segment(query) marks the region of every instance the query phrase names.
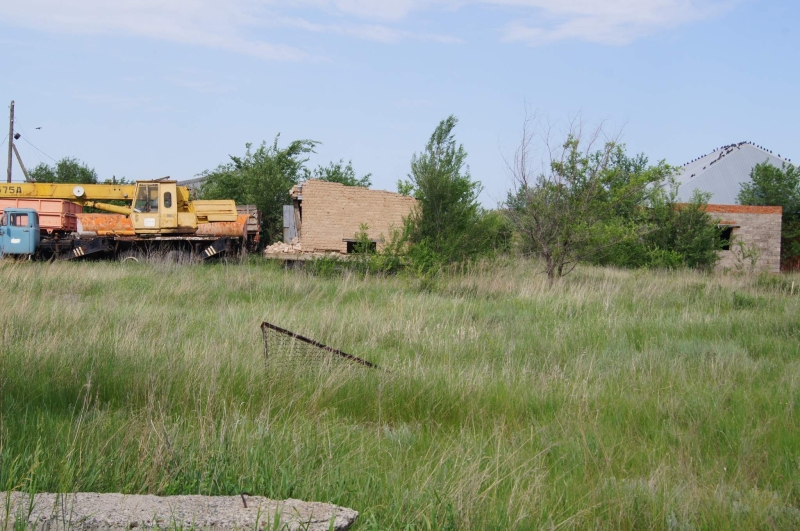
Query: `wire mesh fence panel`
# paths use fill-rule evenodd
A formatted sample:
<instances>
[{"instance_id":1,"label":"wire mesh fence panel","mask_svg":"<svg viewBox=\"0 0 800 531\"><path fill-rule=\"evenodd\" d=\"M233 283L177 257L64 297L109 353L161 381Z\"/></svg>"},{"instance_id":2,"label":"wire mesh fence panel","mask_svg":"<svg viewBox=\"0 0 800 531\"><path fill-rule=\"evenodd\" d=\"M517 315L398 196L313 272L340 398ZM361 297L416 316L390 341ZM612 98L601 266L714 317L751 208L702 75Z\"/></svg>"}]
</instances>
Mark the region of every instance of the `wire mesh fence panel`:
<instances>
[{"instance_id":1,"label":"wire mesh fence panel","mask_svg":"<svg viewBox=\"0 0 800 531\"><path fill-rule=\"evenodd\" d=\"M264 321L261 326L264 342L264 355L267 368L271 370L292 369L297 367L316 368L330 366L360 366L368 368L378 368L375 364L290 331Z\"/></svg>"}]
</instances>

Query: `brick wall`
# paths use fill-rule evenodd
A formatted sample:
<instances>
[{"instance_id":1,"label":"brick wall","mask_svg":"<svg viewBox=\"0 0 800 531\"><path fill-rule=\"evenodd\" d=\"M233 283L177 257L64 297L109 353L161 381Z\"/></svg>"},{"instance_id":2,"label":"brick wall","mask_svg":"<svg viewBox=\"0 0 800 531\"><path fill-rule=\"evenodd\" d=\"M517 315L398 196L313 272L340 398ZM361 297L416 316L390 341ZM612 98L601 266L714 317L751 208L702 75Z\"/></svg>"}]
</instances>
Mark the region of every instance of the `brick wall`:
<instances>
[{"instance_id":1,"label":"brick wall","mask_svg":"<svg viewBox=\"0 0 800 531\"><path fill-rule=\"evenodd\" d=\"M776 273L780 272L781 226L782 208L778 207L731 205L708 205L706 211L723 226L733 226L731 246L730 250L720 251L720 259L717 265L717 270L737 270L737 265L744 266L745 271L749 271L749 261L743 260L736 242L742 242L747 246L754 245L758 250L760 256L755 270Z\"/></svg>"},{"instance_id":2,"label":"brick wall","mask_svg":"<svg viewBox=\"0 0 800 531\"><path fill-rule=\"evenodd\" d=\"M359 230L361 224L367 224L369 238L377 240L390 239L390 227L402 228L403 218L409 215L416 203L415 199L390 192L357 187L345 186L341 184L314 180L309 180L292 190L292 197L300 200L301 213L300 240L303 252L312 252L335 251L343 253L347 252L347 243L344 239L352 239ZM380 240L377 245L379 250L384 245Z\"/></svg>"}]
</instances>

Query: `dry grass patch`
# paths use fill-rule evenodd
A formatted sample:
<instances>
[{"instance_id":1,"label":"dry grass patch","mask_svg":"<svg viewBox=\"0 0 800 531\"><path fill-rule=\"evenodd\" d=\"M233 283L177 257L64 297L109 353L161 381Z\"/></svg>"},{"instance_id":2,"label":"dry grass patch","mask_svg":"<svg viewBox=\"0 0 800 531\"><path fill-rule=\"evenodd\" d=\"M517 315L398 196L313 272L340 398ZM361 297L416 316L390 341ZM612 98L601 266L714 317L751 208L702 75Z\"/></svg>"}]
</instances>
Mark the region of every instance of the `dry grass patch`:
<instances>
[{"instance_id":1,"label":"dry grass patch","mask_svg":"<svg viewBox=\"0 0 800 531\"><path fill-rule=\"evenodd\" d=\"M552 286L531 262L495 264L421 283L413 278L346 276L325 279L256 262L241 265L117 264L1 264L2 343L2 459L0 490L129 492L160 494L237 494L243 491L276 499L291 497L330 502L361 511L357 529L697 529L788 528L800 526L800 389L800 287L800 276L748 277L583 268ZM313 367L266 371L259 325L265 319L389 368L391 372Z\"/></svg>"}]
</instances>

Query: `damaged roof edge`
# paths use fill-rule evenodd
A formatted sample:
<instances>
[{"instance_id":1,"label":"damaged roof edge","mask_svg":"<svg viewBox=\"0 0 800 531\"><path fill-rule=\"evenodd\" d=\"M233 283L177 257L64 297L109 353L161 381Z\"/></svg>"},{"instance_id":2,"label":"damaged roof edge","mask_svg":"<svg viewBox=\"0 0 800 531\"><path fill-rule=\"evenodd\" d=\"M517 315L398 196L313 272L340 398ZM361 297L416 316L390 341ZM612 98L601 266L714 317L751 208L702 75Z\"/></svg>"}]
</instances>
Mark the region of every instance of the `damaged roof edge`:
<instances>
[{"instance_id":1,"label":"damaged roof edge","mask_svg":"<svg viewBox=\"0 0 800 531\"><path fill-rule=\"evenodd\" d=\"M295 200L302 200L302 190L303 184L302 182L298 184L293 186L290 190L290 196Z\"/></svg>"}]
</instances>

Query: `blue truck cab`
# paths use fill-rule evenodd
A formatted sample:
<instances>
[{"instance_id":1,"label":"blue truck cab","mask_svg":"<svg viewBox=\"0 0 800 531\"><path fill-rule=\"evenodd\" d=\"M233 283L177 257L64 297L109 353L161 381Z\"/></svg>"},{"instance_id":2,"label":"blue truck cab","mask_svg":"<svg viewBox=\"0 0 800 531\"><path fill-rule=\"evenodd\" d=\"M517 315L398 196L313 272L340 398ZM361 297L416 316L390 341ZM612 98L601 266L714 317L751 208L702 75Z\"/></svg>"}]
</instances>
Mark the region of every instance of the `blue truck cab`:
<instances>
[{"instance_id":1,"label":"blue truck cab","mask_svg":"<svg viewBox=\"0 0 800 531\"><path fill-rule=\"evenodd\" d=\"M33 255L40 244L40 233L38 213L34 209L20 208L5 208L0 217L0 255Z\"/></svg>"}]
</instances>

